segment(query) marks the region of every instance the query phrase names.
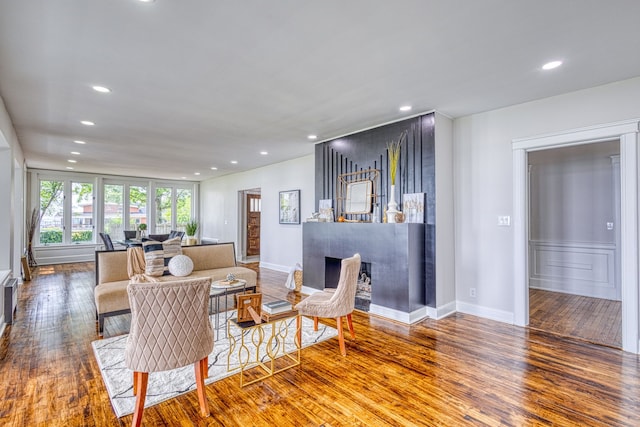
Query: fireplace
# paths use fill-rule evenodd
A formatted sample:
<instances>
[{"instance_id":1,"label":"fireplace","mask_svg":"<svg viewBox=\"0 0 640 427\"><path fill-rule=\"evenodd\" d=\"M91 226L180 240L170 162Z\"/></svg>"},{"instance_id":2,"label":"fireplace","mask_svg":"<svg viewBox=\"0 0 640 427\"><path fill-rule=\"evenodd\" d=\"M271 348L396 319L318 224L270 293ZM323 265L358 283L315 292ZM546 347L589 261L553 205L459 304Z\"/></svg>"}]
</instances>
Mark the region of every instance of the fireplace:
<instances>
[{"instance_id":1,"label":"fireplace","mask_svg":"<svg viewBox=\"0 0 640 427\"><path fill-rule=\"evenodd\" d=\"M371 301L371 263L365 262L361 262L360 271L358 275L358 281L355 302L355 308L362 311L368 312ZM342 258L325 257L325 288L336 288L339 280Z\"/></svg>"}]
</instances>

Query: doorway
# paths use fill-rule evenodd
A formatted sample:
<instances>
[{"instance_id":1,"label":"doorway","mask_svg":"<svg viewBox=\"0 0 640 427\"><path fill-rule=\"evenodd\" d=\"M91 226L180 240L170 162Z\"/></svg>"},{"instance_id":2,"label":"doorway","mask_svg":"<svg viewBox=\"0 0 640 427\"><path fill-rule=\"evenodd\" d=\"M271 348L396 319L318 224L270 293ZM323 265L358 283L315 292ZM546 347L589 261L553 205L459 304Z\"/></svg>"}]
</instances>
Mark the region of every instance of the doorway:
<instances>
[{"instance_id":1,"label":"doorway","mask_svg":"<svg viewBox=\"0 0 640 427\"><path fill-rule=\"evenodd\" d=\"M638 134L640 121L636 119L573 130L535 137L512 140L513 158L513 173L514 281L514 325L523 326L529 325L529 273L528 268L529 251L528 178L528 153L540 150L601 142L616 139L620 141L620 273L622 305L622 350L634 353L639 353L638 251Z\"/></svg>"},{"instance_id":2,"label":"doorway","mask_svg":"<svg viewBox=\"0 0 640 427\"><path fill-rule=\"evenodd\" d=\"M536 151L528 154L529 218L529 327L614 347L621 348L621 291L619 261L620 194L619 139L609 141Z\"/></svg>"},{"instance_id":3,"label":"doorway","mask_svg":"<svg viewBox=\"0 0 640 427\"><path fill-rule=\"evenodd\" d=\"M240 210L242 218L240 222L241 227L243 254L242 260L246 262L254 262L259 261L260 256L261 216L261 190L258 188L241 191L241 201L242 209Z\"/></svg>"}]
</instances>

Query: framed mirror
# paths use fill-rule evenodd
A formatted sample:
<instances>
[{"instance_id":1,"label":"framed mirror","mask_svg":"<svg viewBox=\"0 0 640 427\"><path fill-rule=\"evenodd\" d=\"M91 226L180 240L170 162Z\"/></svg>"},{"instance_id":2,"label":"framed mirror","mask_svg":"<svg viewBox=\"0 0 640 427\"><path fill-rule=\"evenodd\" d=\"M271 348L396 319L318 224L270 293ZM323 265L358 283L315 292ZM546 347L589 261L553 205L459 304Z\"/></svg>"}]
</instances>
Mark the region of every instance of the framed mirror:
<instances>
[{"instance_id":1,"label":"framed mirror","mask_svg":"<svg viewBox=\"0 0 640 427\"><path fill-rule=\"evenodd\" d=\"M346 214L367 214L371 212L372 188L372 180L363 180L361 181L356 181L348 183L346 187L345 207L344 212Z\"/></svg>"}]
</instances>

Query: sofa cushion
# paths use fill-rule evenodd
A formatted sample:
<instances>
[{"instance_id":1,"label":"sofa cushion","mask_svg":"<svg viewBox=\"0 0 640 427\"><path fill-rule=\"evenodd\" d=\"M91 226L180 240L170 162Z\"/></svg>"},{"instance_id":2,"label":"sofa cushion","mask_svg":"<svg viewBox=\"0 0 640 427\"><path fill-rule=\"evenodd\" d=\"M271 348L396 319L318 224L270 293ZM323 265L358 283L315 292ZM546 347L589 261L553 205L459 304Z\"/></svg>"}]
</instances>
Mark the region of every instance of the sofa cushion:
<instances>
[{"instance_id":1,"label":"sofa cushion","mask_svg":"<svg viewBox=\"0 0 640 427\"><path fill-rule=\"evenodd\" d=\"M143 248L145 256L145 264L146 262L145 272L147 275L155 277L165 275L170 275L168 267L169 262L173 256L182 254L181 245L181 239L176 237L176 238L166 240L163 242L159 242L150 240L143 243Z\"/></svg>"}]
</instances>

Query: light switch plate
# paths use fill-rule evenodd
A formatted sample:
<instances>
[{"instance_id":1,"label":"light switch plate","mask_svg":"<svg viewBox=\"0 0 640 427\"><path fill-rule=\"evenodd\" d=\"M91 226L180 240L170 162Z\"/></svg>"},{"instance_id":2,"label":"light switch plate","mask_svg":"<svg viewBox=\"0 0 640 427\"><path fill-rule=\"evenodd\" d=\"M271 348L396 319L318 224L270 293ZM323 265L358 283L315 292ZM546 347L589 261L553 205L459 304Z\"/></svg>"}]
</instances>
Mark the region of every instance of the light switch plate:
<instances>
[{"instance_id":1,"label":"light switch plate","mask_svg":"<svg viewBox=\"0 0 640 427\"><path fill-rule=\"evenodd\" d=\"M498 216L498 226L510 226L510 216Z\"/></svg>"}]
</instances>

